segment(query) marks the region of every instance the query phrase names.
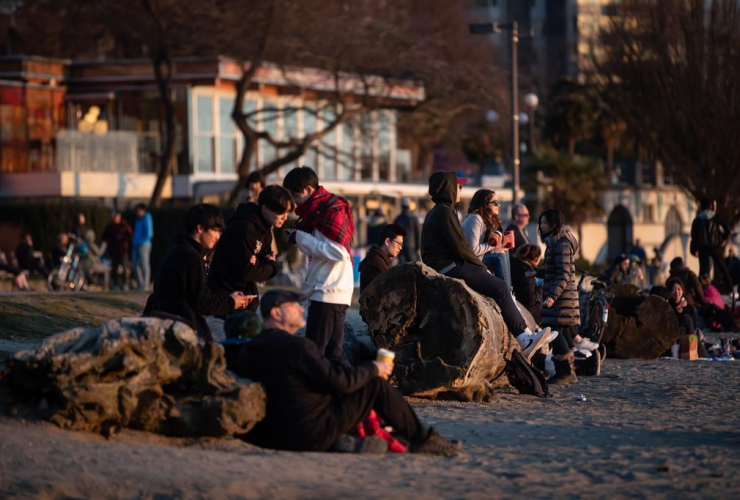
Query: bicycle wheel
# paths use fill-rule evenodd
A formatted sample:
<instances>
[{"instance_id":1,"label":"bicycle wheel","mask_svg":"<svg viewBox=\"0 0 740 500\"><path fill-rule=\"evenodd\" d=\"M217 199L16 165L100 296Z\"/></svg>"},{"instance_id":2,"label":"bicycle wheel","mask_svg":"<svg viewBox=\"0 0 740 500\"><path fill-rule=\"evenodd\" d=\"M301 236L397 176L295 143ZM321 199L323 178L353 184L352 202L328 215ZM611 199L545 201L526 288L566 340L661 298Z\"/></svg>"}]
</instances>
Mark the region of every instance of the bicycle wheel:
<instances>
[{"instance_id":1,"label":"bicycle wheel","mask_svg":"<svg viewBox=\"0 0 740 500\"><path fill-rule=\"evenodd\" d=\"M47 288L51 291L57 291L64 290L66 286L66 279L67 271L63 270L61 265L55 267L48 276L47 281Z\"/></svg>"},{"instance_id":2,"label":"bicycle wheel","mask_svg":"<svg viewBox=\"0 0 740 500\"><path fill-rule=\"evenodd\" d=\"M85 283L85 273L83 269L77 266L70 274L70 279L68 285L69 291L73 291L77 292L81 290Z\"/></svg>"}]
</instances>

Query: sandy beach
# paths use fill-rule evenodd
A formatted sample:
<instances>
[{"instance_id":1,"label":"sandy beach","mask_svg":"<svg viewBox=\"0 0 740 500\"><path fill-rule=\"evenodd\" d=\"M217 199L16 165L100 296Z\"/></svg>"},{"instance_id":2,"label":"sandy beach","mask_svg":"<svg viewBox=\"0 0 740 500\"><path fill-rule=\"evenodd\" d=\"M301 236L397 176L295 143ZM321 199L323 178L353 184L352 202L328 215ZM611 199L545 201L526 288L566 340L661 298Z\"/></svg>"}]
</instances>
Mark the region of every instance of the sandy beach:
<instances>
[{"instance_id":1,"label":"sandy beach","mask_svg":"<svg viewBox=\"0 0 740 500\"><path fill-rule=\"evenodd\" d=\"M174 439L126 430L108 440L100 436L61 430L51 424L0 417L0 498L519 498L740 498L740 416L736 392L740 379L740 362L606 360L601 377L584 378L576 385L554 389L554 398L539 399L501 390L495 403L481 404L411 400L423 420L447 436L464 441L463 455L450 459L413 455L362 456L331 453L290 453L258 449L236 440ZM586 401L574 400L575 394L584 394Z\"/></svg>"}]
</instances>

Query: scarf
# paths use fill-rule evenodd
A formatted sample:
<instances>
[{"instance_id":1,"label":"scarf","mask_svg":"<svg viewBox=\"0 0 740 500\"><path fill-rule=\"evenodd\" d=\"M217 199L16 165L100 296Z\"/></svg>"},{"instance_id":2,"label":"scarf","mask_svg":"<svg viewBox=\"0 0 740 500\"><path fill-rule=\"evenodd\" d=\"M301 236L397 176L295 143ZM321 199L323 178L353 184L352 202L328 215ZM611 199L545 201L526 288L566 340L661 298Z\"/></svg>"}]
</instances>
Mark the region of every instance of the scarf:
<instances>
[{"instance_id":1,"label":"scarf","mask_svg":"<svg viewBox=\"0 0 740 500\"><path fill-rule=\"evenodd\" d=\"M316 230L329 239L343 245L350 254L354 230L353 221L349 203L345 198L335 196L328 192L320 185L313 193L309 199L295 210L299 218L296 228L302 231L310 233Z\"/></svg>"}]
</instances>

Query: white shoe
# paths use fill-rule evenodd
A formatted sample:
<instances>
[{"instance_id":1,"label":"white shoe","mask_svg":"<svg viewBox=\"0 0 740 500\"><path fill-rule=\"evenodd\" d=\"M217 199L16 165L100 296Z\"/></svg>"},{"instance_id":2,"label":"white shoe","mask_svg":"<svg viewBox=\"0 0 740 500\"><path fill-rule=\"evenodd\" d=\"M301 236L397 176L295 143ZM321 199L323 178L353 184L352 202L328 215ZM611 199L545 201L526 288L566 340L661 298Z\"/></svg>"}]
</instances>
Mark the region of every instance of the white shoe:
<instances>
[{"instance_id":1,"label":"white shoe","mask_svg":"<svg viewBox=\"0 0 740 500\"><path fill-rule=\"evenodd\" d=\"M554 376L556 371L554 363L552 359L552 355L547 355L545 361L545 372L548 377Z\"/></svg>"},{"instance_id":2,"label":"white shoe","mask_svg":"<svg viewBox=\"0 0 740 500\"><path fill-rule=\"evenodd\" d=\"M595 351L599 346L599 344L591 341L583 336L581 342L573 342L573 346L578 349L584 349L590 351Z\"/></svg>"},{"instance_id":3,"label":"white shoe","mask_svg":"<svg viewBox=\"0 0 740 500\"><path fill-rule=\"evenodd\" d=\"M586 349L579 349L578 352L579 352L585 356L585 358L588 358L592 356L592 351L590 351Z\"/></svg>"},{"instance_id":4,"label":"white shoe","mask_svg":"<svg viewBox=\"0 0 740 500\"><path fill-rule=\"evenodd\" d=\"M549 327L547 327L535 333L526 331L518 335L516 338L519 344L522 355L529 361L531 357L541 346L545 344L551 330Z\"/></svg>"},{"instance_id":5,"label":"white shoe","mask_svg":"<svg viewBox=\"0 0 740 500\"><path fill-rule=\"evenodd\" d=\"M559 333L558 331L552 330L551 331L547 337L545 342L548 344L555 340L558 337Z\"/></svg>"}]
</instances>

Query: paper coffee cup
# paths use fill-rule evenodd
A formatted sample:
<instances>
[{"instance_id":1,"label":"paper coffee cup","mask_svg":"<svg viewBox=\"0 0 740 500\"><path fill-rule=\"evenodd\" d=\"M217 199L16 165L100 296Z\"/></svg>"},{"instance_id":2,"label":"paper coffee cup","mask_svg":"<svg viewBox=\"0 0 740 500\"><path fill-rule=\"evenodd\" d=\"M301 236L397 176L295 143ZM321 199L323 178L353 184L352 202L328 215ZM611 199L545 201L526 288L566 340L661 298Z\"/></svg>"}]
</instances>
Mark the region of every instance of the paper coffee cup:
<instances>
[{"instance_id":1,"label":"paper coffee cup","mask_svg":"<svg viewBox=\"0 0 740 500\"><path fill-rule=\"evenodd\" d=\"M380 348L382 349L378 349L376 359L379 361L387 362L389 363L393 363L394 361L395 356L395 352Z\"/></svg>"}]
</instances>

